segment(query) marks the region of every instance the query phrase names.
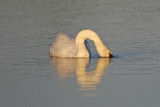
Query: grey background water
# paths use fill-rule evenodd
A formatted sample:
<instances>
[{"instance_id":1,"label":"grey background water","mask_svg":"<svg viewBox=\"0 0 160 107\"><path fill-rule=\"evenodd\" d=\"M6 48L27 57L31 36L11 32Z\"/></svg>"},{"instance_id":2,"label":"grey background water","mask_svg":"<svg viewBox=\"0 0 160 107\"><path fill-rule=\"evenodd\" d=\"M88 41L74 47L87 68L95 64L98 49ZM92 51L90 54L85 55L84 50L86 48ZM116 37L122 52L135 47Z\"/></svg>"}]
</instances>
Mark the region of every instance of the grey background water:
<instances>
[{"instance_id":1,"label":"grey background water","mask_svg":"<svg viewBox=\"0 0 160 107\"><path fill-rule=\"evenodd\" d=\"M160 107L160 102L160 41L160 0L87 0L83 1L79 0L0 0L0 106L3 107L83 107L107 107ZM90 60L76 60L58 59L50 60L48 54L49 48L54 38L58 32L65 32L71 35L76 35L80 30L89 28L95 30L100 36L104 42L112 51L115 57L110 60L97 58L93 43L91 41L92 57Z\"/></svg>"}]
</instances>

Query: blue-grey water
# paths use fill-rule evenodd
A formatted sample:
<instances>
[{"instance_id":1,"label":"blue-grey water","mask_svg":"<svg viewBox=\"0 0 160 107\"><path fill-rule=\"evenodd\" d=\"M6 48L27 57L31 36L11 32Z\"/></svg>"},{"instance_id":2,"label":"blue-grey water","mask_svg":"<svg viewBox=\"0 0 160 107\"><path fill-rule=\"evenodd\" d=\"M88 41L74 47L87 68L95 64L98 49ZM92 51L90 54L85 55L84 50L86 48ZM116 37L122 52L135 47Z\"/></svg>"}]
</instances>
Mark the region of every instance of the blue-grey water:
<instances>
[{"instance_id":1,"label":"blue-grey water","mask_svg":"<svg viewBox=\"0 0 160 107\"><path fill-rule=\"evenodd\" d=\"M160 0L75 0L0 0L0 107L159 107L160 105ZM113 59L102 58L98 58L93 42L90 42L92 53L91 59L81 59L49 58L49 49L55 37L58 32L64 32L74 36L82 29L88 29L88 28L97 32L104 42L110 49L114 55Z\"/></svg>"}]
</instances>

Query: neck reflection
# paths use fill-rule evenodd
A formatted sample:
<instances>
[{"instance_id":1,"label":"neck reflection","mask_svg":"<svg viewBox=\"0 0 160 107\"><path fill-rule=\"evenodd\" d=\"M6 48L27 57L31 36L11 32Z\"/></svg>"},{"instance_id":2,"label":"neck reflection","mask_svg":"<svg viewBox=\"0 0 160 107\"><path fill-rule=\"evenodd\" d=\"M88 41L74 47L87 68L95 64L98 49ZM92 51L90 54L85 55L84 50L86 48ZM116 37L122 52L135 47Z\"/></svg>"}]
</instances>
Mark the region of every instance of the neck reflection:
<instances>
[{"instance_id":1,"label":"neck reflection","mask_svg":"<svg viewBox=\"0 0 160 107\"><path fill-rule=\"evenodd\" d=\"M97 59L97 61L96 66L89 65L91 66L89 68L87 67L89 64L90 59L88 58L79 58L75 59L67 58L52 58L51 60L53 63L54 68L57 73L59 77L65 80L70 77L72 76L76 76L77 82L77 83L80 87L79 86L78 90L86 90L88 91L97 90L98 86L98 84L101 84L104 73L104 70L108 69L108 67L110 64L110 58L101 58ZM93 70L91 69L96 68Z\"/></svg>"}]
</instances>

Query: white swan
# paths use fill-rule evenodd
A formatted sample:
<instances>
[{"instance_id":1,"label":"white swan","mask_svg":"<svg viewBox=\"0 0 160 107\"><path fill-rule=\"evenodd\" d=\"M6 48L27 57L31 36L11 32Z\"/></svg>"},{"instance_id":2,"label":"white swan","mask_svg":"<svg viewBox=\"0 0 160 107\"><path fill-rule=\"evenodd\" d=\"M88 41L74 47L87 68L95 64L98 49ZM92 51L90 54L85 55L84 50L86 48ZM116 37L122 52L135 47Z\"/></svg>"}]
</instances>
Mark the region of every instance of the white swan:
<instances>
[{"instance_id":1,"label":"white swan","mask_svg":"<svg viewBox=\"0 0 160 107\"><path fill-rule=\"evenodd\" d=\"M57 37L50 48L50 57L69 57L73 58L84 57L90 57L89 49L87 45L87 42L84 41L87 39L89 39L93 41L97 50L97 51L101 58L102 57L112 57L112 52L106 47L108 46L105 46L103 42L100 38L97 33L96 33L92 30L86 29L88 30L83 30L78 33L76 37L77 38L70 38L67 34L63 33L59 33L57 36Z\"/></svg>"}]
</instances>

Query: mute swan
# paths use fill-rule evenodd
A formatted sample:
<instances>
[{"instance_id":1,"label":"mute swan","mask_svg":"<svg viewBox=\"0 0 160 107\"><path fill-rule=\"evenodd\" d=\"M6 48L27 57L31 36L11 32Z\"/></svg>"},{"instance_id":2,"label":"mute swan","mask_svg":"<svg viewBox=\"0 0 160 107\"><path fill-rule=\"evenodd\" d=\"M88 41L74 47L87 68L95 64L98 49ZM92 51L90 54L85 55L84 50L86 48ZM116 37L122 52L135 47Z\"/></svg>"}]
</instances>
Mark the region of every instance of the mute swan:
<instances>
[{"instance_id":1,"label":"mute swan","mask_svg":"<svg viewBox=\"0 0 160 107\"><path fill-rule=\"evenodd\" d=\"M50 57L72 57L70 58L90 57L90 53L88 52L90 52L86 42L84 41L87 39L92 40L94 43L97 51L101 58L102 57L112 57L112 52L106 47L108 46L105 46L103 42L100 38L97 33L92 30L88 29L87 30L83 30L78 33L76 37L77 38L70 38L67 34L63 33L59 33L57 36L57 37L50 48L50 54L49 52Z\"/></svg>"}]
</instances>

